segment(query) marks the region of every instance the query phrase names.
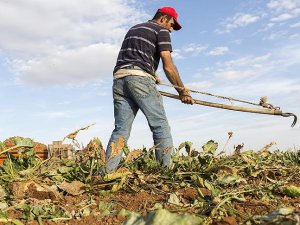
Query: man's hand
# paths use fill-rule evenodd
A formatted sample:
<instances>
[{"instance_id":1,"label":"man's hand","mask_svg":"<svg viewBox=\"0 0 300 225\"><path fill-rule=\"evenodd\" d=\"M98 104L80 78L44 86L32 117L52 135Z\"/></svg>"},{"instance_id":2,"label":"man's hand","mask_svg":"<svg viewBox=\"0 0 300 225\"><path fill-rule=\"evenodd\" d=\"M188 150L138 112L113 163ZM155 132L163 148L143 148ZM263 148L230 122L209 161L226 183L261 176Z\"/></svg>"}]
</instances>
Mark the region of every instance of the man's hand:
<instances>
[{"instance_id":1,"label":"man's hand","mask_svg":"<svg viewBox=\"0 0 300 225\"><path fill-rule=\"evenodd\" d=\"M183 90L185 91L180 92L179 96L182 103L187 104L191 104L191 106L194 102L194 101L190 94L187 90Z\"/></svg>"}]
</instances>

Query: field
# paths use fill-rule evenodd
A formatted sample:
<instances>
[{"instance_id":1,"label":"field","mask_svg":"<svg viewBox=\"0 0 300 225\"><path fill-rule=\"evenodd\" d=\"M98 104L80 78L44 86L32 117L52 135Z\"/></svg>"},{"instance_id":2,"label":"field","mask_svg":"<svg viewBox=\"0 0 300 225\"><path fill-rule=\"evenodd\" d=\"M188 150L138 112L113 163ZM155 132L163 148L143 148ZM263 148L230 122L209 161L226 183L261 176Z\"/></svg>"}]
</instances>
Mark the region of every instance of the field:
<instances>
[{"instance_id":1,"label":"field","mask_svg":"<svg viewBox=\"0 0 300 225\"><path fill-rule=\"evenodd\" d=\"M130 225L179 225L214 224L222 225L245 224L281 224L292 225L300 224L300 149L286 151L274 150L270 151L273 143L266 145L263 149L248 150L239 145L233 149L235 153L228 155L220 152L218 144L212 140L203 145L202 149L194 149L191 142L185 142L176 148L170 168L161 167L155 160L153 149L128 149L123 140L119 140L113 147L113 153L124 151L124 157L118 170L114 173L103 176L99 176L102 166L105 162L105 153L100 140L95 138L81 151L76 154L76 159L67 161L53 158L43 160L37 156L35 148L41 145L28 138L15 137L0 143L0 154L5 154L7 158L0 167L0 224L46 224L50 225L59 224L115 225L119 224ZM14 157L9 152L13 149L19 151L19 157ZM14 142L13 146L7 144Z\"/></svg>"}]
</instances>

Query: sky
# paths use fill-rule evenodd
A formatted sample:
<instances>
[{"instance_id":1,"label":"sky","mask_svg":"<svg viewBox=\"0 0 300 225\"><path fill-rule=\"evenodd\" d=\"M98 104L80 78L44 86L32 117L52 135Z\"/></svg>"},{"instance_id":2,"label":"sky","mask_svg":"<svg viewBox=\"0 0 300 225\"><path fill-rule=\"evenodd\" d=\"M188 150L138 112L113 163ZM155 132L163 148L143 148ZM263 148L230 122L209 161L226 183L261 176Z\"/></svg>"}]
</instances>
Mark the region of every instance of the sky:
<instances>
[{"instance_id":1,"label":"sky","mask_svg":"<svg viewBox=\"0 0 300 225\"><path fill-rule=\"evenodd\" d=\"M292 112L300 117L300 0L185 0L145 0L141 1L135 0L51 0L0 0L0 101L0 141L15 136L28 137L45 144L62 139L69 133L94 123L88 130L81 131L77 137L78 142L85 146L93 137L98 137L105 147L114 127L112 92L112 73L121 44L128 29L133 25L152 19L157 9L166 6L174 7L177 11L182 29L171 33L173 49L172 58L179 71L182 80L186 86L192 89L235 98L257 103L262 96L267 96L269 103L280 107L283 112ZM246 113L195 105L186 105L177 100L164 98L164 104L176 148L184 141L191 141L195 149L199 150L209 139L219 143L219 151L233 152L235 145L244 144L244 150L259 150L274 141L273 149L291 150L300 148L300 124L291 129L292 118ZM152 135L143 114L139 112L134 122L128 146L132 149L153 147ZM248 106L198 94L191 94L195 99L244 106ZM175 93L173 88L158 86L159 90ZM161 78L168 82L160 65L158 72ZM234 133L226 146L229 132Z\"/></svg>"}]
</instances>

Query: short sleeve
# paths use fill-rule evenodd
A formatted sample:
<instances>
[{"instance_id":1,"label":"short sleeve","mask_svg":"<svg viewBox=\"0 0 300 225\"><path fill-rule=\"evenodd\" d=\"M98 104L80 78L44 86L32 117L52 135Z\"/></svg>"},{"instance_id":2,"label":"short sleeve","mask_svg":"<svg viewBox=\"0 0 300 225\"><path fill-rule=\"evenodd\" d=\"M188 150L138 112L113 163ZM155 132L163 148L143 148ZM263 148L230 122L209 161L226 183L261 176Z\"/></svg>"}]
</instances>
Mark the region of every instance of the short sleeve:
<instances>
[{"instance_id":1,"label":"short sleeve","mask_svg":"<svg viewBox=\"0 0 300 225\"><path fill-rule=\"evenodd\" d=\"M164 51L168 51L172 52L171 38L170 35L169 31L166 29L161 29L158 33L158 50L159 52Z\"/></svg>"}]
</instances>

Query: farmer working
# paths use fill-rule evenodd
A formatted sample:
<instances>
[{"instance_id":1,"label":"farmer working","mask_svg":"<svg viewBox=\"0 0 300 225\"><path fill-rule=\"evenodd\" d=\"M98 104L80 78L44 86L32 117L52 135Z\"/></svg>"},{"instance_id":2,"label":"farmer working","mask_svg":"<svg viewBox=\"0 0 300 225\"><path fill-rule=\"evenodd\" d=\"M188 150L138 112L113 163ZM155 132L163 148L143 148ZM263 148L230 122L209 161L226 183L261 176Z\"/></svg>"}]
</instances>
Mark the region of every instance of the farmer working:
<instances>
[{"instance_id":1,"label":"farmer working","mask_svg":"<svg viewBox=\"0 0 300 225\"><path fill-rule=\"evenodd\" d=\"M141 24L136 25L129 29L122 44L113 73L114 77L113 88L115 127L110 138L106 152L106 159L105 172L109 173L116 169L121 159L122 153L115 155L111 155L111 144L122 137L126 143L129 137L133 121L139 109L141 110L146 117L153 136L156 160L165 166L169 166L171 154L173 149L173 141L163 105L162 98L156 87L156 76L155 74L159 64L160 58L162 59L163 67L165 73L169 81L174 85L181 87L183 89L176 89L182 102L186 104L193 104L193 100L187 89L185 89L175 65L173 63L171 55L172 49L170 34L173 30L180 30L181 26L178 21L178 15L174 8L168 7L159 8L153 19Z\"/></svg>"}]
</instances>

